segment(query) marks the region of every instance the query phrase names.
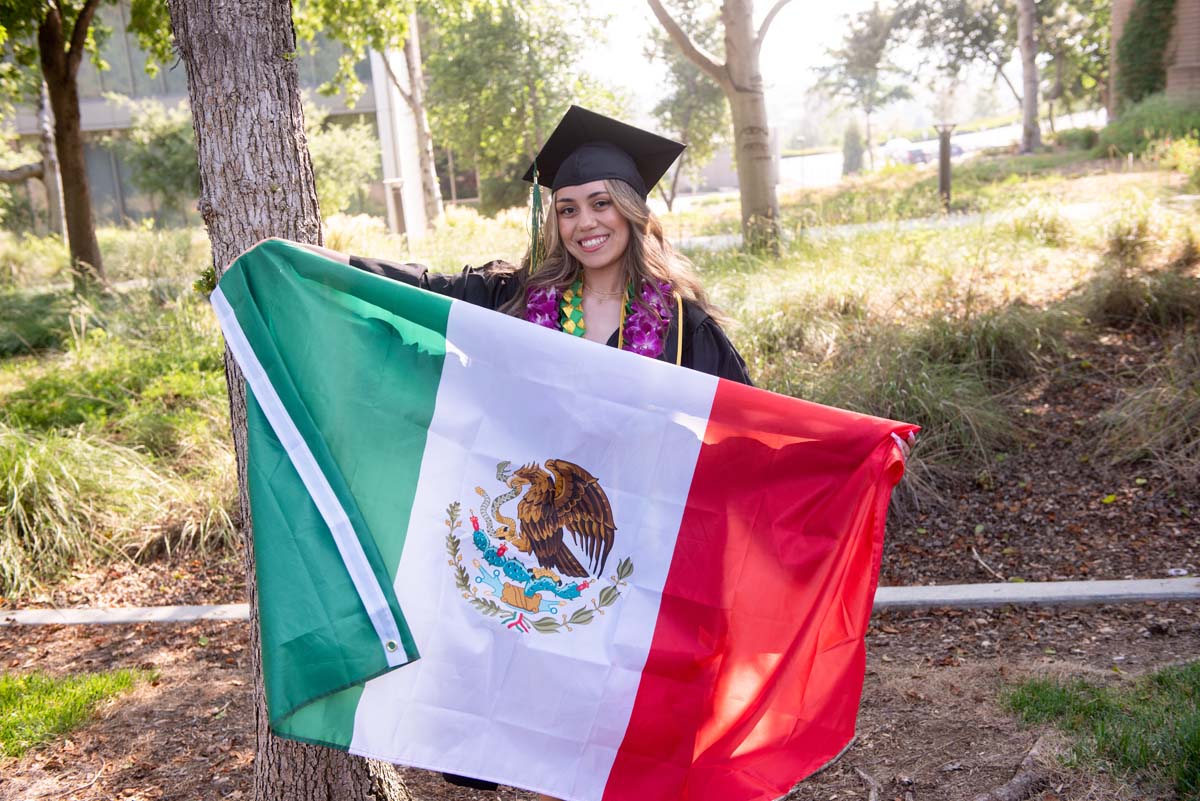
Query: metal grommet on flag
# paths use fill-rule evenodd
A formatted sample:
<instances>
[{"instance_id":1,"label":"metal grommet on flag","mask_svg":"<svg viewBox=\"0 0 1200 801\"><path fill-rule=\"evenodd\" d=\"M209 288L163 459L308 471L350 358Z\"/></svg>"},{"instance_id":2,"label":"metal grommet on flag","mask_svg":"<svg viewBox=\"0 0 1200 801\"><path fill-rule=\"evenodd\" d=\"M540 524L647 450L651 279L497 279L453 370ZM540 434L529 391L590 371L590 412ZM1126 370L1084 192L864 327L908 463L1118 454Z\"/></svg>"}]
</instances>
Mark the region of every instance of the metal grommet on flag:
<instances>
[{"instance_id":1,"label":"metal grommet on flag","mask_svg":"<svg viewBox=\"0 0 1200 801\"><path fill-rule=\"evenodd\" d=\"M395 640L388 640L385 644L385 648L390 652L397 652L399 645Z\"/></svg>"}]
</instances>

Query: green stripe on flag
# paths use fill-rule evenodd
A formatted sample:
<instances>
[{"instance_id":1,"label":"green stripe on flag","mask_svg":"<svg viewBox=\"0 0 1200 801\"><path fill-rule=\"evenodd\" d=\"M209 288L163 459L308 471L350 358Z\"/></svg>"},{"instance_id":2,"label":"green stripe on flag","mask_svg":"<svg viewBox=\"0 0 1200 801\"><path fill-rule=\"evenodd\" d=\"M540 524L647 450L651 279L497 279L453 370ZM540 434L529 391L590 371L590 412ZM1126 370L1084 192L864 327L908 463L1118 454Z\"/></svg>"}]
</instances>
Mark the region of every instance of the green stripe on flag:
<instances>
[{"instance_id":1,"label":"green stripe on flag","mask_svg":"<svg viewBox=\"0 0 1200 801\"><path fill-rule=\"evenodd\" d=\"M400 558L445 354L445 333L450 304L446 299L346 267L285 243L272 241L244 254L222 280L219 288L290 421L294 425L346 517L399 628L402 647L409 660L418 656L391 587ZM260 608L273 610L262 622L266 684L273 725L300 707L388 670L388 660L326 524L253 395L248 400L251 502L254 516ZM258 547L265 537L270 538L270 548Z\"/></svg>"}]
</instances>

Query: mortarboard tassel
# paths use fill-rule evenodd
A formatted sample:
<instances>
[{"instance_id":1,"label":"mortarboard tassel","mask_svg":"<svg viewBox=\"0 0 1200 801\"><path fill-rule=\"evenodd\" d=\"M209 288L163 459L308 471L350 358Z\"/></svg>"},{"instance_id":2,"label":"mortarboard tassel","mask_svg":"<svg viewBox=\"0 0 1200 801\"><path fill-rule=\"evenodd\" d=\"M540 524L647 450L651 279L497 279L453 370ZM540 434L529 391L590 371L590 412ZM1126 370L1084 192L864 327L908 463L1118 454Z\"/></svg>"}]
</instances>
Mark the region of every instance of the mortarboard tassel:
<instances>
[{"instance_id":1,"label":"mortarboard tassel","mask_svg":"<svg viewBox=\"0 0 1200 801\"><path fill-rule=\"evenodd\" d=\"M533 181L531 197L531 223L530 227L531 237L529 273L530 278L540 266L544 255L544 249L541 234L542 201L536 161L533 167Z\"/></svg>"}]
</instances>

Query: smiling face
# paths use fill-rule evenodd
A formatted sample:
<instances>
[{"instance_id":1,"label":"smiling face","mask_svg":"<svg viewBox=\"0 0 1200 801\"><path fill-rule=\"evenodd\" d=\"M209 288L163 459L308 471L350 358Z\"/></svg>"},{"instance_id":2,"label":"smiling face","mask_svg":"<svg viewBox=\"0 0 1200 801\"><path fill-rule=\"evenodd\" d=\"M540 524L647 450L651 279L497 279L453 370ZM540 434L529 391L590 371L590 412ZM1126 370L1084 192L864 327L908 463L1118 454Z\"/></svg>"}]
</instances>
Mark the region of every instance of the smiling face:
<instances>
[{"instance_id":1,"label":"smiling face","mask_svg":"<svg viewBox=\"0 0 1200 801\"><path fill-rule=\"evenodd\" d=\"M587 269L611 268L618 265L628 245L630 236L630 223L618 212L603 179L584 184L560 188L554 195L559 235L566 250Z\"/></svg>"}]
</instances>

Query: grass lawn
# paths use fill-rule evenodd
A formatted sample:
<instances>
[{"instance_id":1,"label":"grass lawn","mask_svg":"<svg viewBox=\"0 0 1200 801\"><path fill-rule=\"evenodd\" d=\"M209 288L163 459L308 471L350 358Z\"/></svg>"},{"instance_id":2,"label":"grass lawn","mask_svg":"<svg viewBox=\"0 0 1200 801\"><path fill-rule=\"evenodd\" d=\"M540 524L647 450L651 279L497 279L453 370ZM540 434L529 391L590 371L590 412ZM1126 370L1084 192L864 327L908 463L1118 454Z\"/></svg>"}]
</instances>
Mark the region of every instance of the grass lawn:
<instances>
[{"instance_id":1,"label":"grass lawn","mask_svg":"<svg viewBox=\"0 0 1200 801\"><path fill-rule=\"evenodd\" d=\"M19 757L30 749L68 732L86 722L100 703L130 690L137 681L148 678L144 672L121 669L107 672L54 677L42 673L18 674L0 674L0 757Z\"/></svg>"},{"instance_id":2,"label":"grass lawn","mask_svg":"<svg viewBox=\"0 0 1200 801\"><path fill-rule=\"evenodd\" d=\"M1104 687L1078 680L1033 680L1011 687L1005 698L1006 705L1027 724L1050 723L1074 736L1075 744L1072 759L1080 767L1091 770L1101 769L1145 782L1171 787L1180 799L1200 799L1200 662L1162 669L1125 684Z\"/></svg>"}]
</instances>

